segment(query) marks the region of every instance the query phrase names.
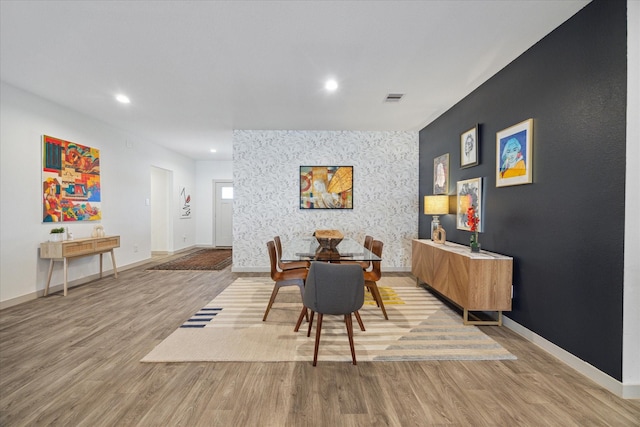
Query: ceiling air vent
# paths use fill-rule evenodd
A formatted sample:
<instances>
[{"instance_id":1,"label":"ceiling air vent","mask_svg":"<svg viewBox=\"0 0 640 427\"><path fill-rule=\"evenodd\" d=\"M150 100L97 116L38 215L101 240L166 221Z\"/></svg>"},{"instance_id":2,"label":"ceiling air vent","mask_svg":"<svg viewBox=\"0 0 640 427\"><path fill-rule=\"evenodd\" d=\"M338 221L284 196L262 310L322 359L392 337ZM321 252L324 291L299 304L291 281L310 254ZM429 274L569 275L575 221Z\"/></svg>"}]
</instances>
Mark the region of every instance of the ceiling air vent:
<instances>
[{"instance_id":1,"label":"ceiling air vent","mask_svg":"<svg viewBox=\"0 0 640 427\"><path fill-rule=\"evenodd\" d=\"M384 101L385 102L399 102L402 98L405 95L403 94L395 93L391 93L387 95Z\"/></svg>"}]
</instances>

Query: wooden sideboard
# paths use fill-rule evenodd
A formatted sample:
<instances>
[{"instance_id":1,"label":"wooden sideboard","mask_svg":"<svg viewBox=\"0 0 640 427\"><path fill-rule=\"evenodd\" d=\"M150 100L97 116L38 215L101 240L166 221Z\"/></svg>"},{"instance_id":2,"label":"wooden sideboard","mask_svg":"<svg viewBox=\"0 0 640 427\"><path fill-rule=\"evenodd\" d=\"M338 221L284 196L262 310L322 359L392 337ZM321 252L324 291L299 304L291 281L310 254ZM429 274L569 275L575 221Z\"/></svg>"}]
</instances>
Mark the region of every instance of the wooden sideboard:
<instances>
[{"instance_id":1,"label":"wooden sideboard","mask_svg":"<svg viewBox=\"0 0 640 427\"><path fill-rule=\"evenodd\" d=\"M426 239L414 239L412 243L412 274L416 277L418 285L422 281L435 291L463 309L463 316L464 324L502 325L502 311L511 311L512 289L513 261L511 257L485 251L471 252L469 247L450 242L439 244ZM498 311L498 319L488 321L479 319L471 313L475 311ZM469 320L470 315L476 320Z\"/></svg>"},{"instance_id":2,"label":"wooden sideboard","mask_svg":"<svg viewBox=\"0 0 640 427\"><path fill-rule=\"evenodd\" d=\"M102 255L106 252L110 252L114 271L114 275L117 279L117 269L113 249L120 246L120 236L106 236L108 237L84 238L59 242L45 242L40 244L40 258L46 259L50 259L50 263L47 282L44 292L44 296L48 295L49 288L52 275L54 261L63 261L64 269L64 296L67 296L68 266L68 260L72 258L94 255L100 255L100 276L102 279L103 262Z\"/></svg>"}]
</instances>

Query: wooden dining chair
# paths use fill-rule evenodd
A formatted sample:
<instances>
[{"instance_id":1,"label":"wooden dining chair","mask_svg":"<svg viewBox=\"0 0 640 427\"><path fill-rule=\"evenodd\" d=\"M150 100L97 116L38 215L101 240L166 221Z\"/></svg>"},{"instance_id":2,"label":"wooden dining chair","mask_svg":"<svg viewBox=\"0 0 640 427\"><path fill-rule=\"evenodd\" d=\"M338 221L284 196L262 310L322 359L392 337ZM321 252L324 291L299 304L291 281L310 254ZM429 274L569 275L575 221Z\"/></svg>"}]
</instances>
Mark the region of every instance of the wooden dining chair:
<instances>
[{"instance_id":1,"label":"wooden dining chair","mask_svg":"<svg viewBox=\"0 0 640 427\"><path fill-rule=\"evenodd\" d=\"M358 318L358 311L364 303L364 274L362 268L356 265L335 264L315 261L311 263L307 279L305 293L303 298L304 304L304 310L311 309L311 316L307 336L310 336L314 314L318 312L313 362L313 366L316 366L323 319L324 314L337 315L343 315L349 341L353 364L357 365L353 335L352 313ZM300 314L299 324L304 314Z\"/></svg>"},{"instance_id":2,"label":"wooden dining chair","mask_svg":"<svg viewBox=\"0 0 640 427\"><path fill-rule=\"evenodd\" d=\"M277 267L277 257L275 243L272 241L268 241L267 246L270 260L271 276L275 283L272 293L263 317L263 321L266 321L268 315L280 288L286 286L299 286L301 297L304 297L305 281L308 271L307 267L288 270L279 270Z\"/></svg>"},{"instance_id":3,"label":"wooden dining chair","mask_svg":"<svg viewBox=\"0 0 640 427\"><path fill-rule=\"evenodd\" d=\"M301 268L308 268L310 263L307 261L296 261L284 262L281 260L282 256L282 247L281 240L279 236L274 236L274 242L276 247L277 259L278 268L283 271L296 269Z\"/></svg>"},{"instance_id":4,"label":"wooden dining chair","mask_svg":"<svg viewBox=\"0 0 640 427\"><path fill-rule=\"evenodd\" d=\"M365 271L371 269L371 261L340 261L340 263L345 264L357 264L361 266ZM372 246L374 239L372 236L366 235L364 241L363 246L370 251L372 250Z\"/></svg>"},{"instance_id":5,"label":"wooden dining chair","mask_svg":"<svg viewBox=\"0 0 640 427\"><path fill-rule=\"evenodd\" d=\"M381 261L371 261L372 267L370 270L364 271L365 287L370 290L372 296L376 302L377 306L382 310L385 319L388 320L388 316L378 287L377 282L381 277ZM380 258L382 258L383 242L374 239L371 251Z\"/></svg>"}]
</instances>

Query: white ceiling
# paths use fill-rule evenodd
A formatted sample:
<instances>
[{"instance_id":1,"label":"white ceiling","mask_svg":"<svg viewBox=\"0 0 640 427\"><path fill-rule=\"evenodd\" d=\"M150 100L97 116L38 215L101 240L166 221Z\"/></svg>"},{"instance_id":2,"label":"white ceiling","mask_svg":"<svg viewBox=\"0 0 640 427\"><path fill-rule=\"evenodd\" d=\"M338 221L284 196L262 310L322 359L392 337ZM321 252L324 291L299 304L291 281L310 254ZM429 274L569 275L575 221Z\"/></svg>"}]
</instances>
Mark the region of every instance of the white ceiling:
<instances>
[{"instance_id":1,"label":"white ceiling","mask_svg":"<svg viewBox=\"0 0 640 427\"><path fill-rule=\"evenodd\" d=\"M231 160L231 129L362 130L420 130L587 4L587 0L453 1L3 1L0 1L0 53L1 79L5 82L125 130L199 160ZM330 94L323 91L324 80L332 76L341 84L337 92ZM388 93L406 93L400 103L383 103ZM113 99L120 91L131 97L131 105L121 105Z\"/></svg>"}]
</instances>

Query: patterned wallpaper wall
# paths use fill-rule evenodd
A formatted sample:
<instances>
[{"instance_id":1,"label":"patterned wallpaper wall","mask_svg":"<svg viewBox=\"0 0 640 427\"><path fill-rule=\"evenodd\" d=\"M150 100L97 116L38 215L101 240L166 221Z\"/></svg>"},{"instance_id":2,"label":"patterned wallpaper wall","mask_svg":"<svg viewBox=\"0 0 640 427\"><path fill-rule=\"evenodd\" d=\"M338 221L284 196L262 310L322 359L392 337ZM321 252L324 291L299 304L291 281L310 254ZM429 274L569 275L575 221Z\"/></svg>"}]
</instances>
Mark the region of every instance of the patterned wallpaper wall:
<instances>
[{"instance_id":1,"label":"patterned wallpaper wall","mask_svg":"<svg viewBox=\"0 0 640 427\"><path fill-rule=\"evenodd\" d=\"M233 272L269 271L269 259L265 243L279 234L285 246L287 241L297 236L309 236L317 229L339 229L345 235L362 242L367 233L384 242L382 267L390 271L409 271L411 264L411 242L418 234L419 197L418 192L418 132L306 131L250 131L238 130L233 133L233 171L234 187L233 226ZM336 165L353 166L353 210L299 210L299 169L300 165Z\"/></svg>"}]
</instances>

